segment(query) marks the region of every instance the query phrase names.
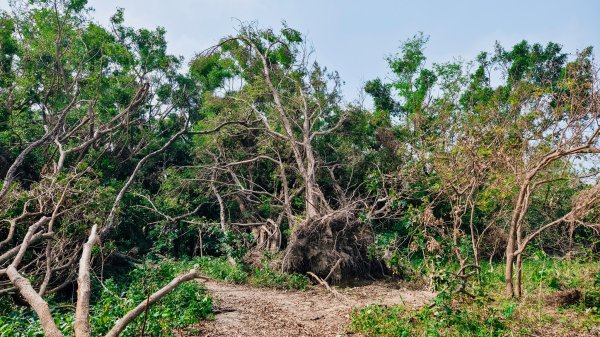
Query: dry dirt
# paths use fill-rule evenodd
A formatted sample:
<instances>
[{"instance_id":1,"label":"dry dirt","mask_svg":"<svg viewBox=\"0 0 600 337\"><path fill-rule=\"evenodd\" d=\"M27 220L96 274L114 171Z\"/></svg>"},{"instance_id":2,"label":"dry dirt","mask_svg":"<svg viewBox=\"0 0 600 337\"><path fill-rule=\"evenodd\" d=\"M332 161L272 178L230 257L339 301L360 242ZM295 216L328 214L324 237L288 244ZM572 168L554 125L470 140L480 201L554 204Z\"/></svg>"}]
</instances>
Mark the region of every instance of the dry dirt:
<instances>
[{"instance_id":1,"label":"dry dirt","mask_svg":"<svg viewBox=\"0 0 600 337\"><path fill-rule=\"evenodd\" d=\"M403 304L410 307L419 307L431 300L435 294L428 291L403 289L388 283L377 283L351 288L338 289L340 297L322 288L312 288L306 291L290 291L250 287L246 285L235 285L213 281L209 281L204 284L213 298L216 313L214 320L206 321L195 327L193 336L203 337L262 336L270 336L282 337L334 336L343 335L353 308L375 303L386 305Z\"/></svg>"}]
</instances>

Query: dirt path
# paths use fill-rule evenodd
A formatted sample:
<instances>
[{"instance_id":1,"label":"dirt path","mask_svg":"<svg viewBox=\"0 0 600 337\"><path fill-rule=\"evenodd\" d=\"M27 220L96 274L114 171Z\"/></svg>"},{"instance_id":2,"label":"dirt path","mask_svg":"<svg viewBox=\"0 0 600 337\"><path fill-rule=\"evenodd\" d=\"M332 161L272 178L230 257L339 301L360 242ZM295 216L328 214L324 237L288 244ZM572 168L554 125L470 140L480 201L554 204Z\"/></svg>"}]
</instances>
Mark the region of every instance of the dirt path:
<instances>
[{"instance_id":1,"label":"dirt path","mask_svg":"<svg viewBox=\"0 0 600 337\"><path fill-rule=\"evenodd\" d=\"M336 296L325 290L316 288L305 291L290 291L256 288L245 285L234 285L212 281L205 283L209 292L213 297L217 313L214 321L203 322L198 328L201 337L264 336L284 337L289 336L336 336L343 333L353 307L361 307L374 303L389 305L404 303L406 306L417 307L427 303L433 296L432 292L401 289L394 289L392 285L379 283L353 288L346 288L340 291L341 296Z\"/></svg>"}]
</instances>

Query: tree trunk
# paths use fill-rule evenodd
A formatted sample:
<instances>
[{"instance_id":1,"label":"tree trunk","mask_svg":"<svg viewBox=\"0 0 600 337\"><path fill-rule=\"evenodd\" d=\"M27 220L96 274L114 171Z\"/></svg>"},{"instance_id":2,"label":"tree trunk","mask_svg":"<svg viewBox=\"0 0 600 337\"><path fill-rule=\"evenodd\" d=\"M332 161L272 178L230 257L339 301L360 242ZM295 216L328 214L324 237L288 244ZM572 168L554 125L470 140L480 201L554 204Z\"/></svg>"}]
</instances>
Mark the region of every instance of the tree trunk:
<instances>
[{"instance_id":1,"label":"tree trunk","mask_svg":"<svg viewBox=\"0 0 600 337\"><path fill-rule=\"evenodd\" d=\"M13 265L10 265L6 270L7 275L12 283L29 304L39 317L44 333L46 337L64 337L56 325L47 303L42 298L34 289L29 281L25 278L21 276Z\"/></svg>"},{"instance_id":2,"label":"tree trunk","mask_svg":"<svg viewBox=\"0 0 600 337\"><path fill-rule=\"evenodd\" d=\"M516 259L516 277L514 291L514 296L518 298L522 297L522 263L523 261L522 254L518 254L518 255Z\"/></svg>"},{"instance_id":3,"label":"tree trunk","mask_svg":"<svg viewBox=\"0 0 600 337\"><path fill-rule=\"evenodd\" d=\"M97 229L97 225L93 225L88 241L84 245L82 254L79 265L77 297L76 310L74 328L76 337L89 337L91 332L89 318L89 304L91 292L90 275L90 264L93 246L98 242Z\"/></svg>"},{"instance_id":4,"label":"tree trunk","mask_svg":"<svg viewBox=\"0 0 600 337\"><path fill-rule=\"evenodd\" d=\"M513 239L514 234L511 229L509 234L509 238L506 249L506 254L505 277L505 292L506 296L513 297L513 272L514 262L513 258L514 248L514 237Z\"/></svg>"},{"instance_id":5,"label":"tree trunk","mask_svg":"<svg viewBox=\"0 0 600 337\"><path fill-rule=\"evenodd\" d=\"M520 191L517 199L510 223L508 240L506 250L505 286L506 286L505 292L507 296L516 296L520 295L520 289L516 290L513 282L515 258L515 251L520 238L521 237L522 225L529 200L529 185L530 179L526 179L521 185Z\"/></svg>"}]
</instances>

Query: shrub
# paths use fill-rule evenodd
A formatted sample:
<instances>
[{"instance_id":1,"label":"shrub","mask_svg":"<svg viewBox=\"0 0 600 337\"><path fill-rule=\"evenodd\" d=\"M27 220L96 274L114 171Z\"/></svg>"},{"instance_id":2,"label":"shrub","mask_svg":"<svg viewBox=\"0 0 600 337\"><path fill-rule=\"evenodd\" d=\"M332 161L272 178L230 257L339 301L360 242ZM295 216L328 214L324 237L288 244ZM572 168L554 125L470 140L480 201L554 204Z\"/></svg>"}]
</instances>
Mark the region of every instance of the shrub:
<instances>
[{"instance_id":1,"label":"shrub","mask_svg":"<svg viewBox=\"0 0 600 337\"><path fill-rule=\"evenodd\" d=\"M199 266L199 268L206 276L225 281L238 284L245 283L248 278L248 273L241 267L239 263L233 264L223 257L218 258L202 257L193 260L193 262Z\"/></svg>"},{"instance_id":2,"label":"shrub","mask_svg":"<svg viewBox=\"0 0 600 337\"><path fill-rule=\"evenodd\" d=\"M271 270L266 264L263 267L254 269L250 279L250 283L255 286L262 287L304 290L310 285L309 279L305 275L297 274L289 274L278 271Z\"/></svg>"}]
</instances>

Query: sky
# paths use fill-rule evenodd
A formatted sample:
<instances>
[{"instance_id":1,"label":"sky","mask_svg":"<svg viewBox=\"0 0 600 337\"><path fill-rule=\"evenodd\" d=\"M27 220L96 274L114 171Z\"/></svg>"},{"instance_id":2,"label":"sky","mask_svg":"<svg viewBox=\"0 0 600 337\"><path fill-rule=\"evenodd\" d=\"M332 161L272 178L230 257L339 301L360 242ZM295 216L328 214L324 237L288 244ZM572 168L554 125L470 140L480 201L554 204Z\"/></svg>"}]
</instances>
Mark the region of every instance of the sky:
<instances>
[{"instance_id":1,"label":"sky","mask_svg":"<svg viewBox=\"0 0 600 337\"><path fill-rule=\"evenodd\" d=\"M508 47L522 40L545 43L552 41L562 44L565 50L572 53L591 45L595 47L596 55L600 55L600 0L495 0L414 0L410 1L376 0L365 1L345 0L89 0L90 5L97 10L92 14L95 20L105 24L118 7L125 9L125 23L132 26L151 28L161 26L166 29L170 52L184 57L188 60L196 53L213 45L226 35L233 34L239 22L257 21L260 26L278 28L282 20L306 35L314 48L316 59L330 70L337 70L345 82L344 91L347 100L356 99L364 81L378 77L385 78L389 74L385 57L395 53L402 42L420 32L430 36L426 51L429 63L451 61L458 57L470 61L482 50L492 51L496 40ZM0 0L0 8L6 8L7 0Z\"/></svg>"}]
</instances>

